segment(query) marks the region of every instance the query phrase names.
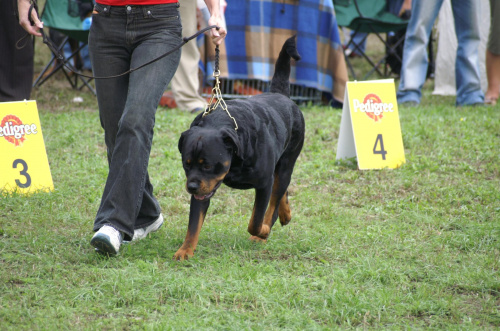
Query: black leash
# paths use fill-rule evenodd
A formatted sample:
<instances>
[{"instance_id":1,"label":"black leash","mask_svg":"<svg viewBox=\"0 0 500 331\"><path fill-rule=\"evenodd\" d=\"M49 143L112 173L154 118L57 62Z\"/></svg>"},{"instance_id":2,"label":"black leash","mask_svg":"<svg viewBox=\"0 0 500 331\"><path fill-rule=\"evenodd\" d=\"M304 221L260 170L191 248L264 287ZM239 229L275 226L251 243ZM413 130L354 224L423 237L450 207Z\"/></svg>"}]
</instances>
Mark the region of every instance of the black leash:
<instances>
[{"instance_id":1,"label":"black leash","mask_svg":"<svg viewBox=\"0 0 500 331\"><path fill-rule=\"evenodd\" d=\"M161 55L156 58L137 67L117 75L102 77L98 77L86 75L80 73L73 70L73 68L67 65L64 61L64 57L60 51L55 45L53 41L46 35L43 29L39 29L42 36L43 43L47 45L57 59L63 61L63 66L73 73L82 77L93 79L107 79L120 77L129 74L134 71L138 70L159 60L171 54L176 51L182 47L188 42L209 30L214 28L219 30L219 26L213 25L205 28L199 31L193 35L189 37L184 37L182 42L180 44L169 51ZM40 17L36 0L33 0L28 12L28 17L33 27L34 23L31 17L32 11L35 10L37 16ZM19 43L24 39L30 35L28 34L16 42L16 48L23 48L19 47ZM216 47L218 52L218 45L217 47Z\"/></svg>"}]
</instances>

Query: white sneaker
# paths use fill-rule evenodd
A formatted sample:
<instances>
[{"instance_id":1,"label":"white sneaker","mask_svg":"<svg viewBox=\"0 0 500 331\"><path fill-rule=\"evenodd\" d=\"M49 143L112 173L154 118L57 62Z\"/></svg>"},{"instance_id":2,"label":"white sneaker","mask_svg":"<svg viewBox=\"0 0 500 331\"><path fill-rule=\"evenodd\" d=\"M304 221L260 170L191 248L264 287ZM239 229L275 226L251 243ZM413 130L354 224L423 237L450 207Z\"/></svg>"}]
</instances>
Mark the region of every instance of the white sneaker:
<instances>
[{"instance_id":1,"label":"white sneaker","mask_svg":"<svg viewBox=\"0 0 500 331\"><path fill-rule=\"evenodd\" d=\"M160 213L159 217L155 220L155 222L150 225L146 227L134 230L134 234L132 240L133 241L144 239L149 233L157 231L163 224L164 220L163 215Z\"/></svg>"},{"instance_id":2,"label":"white sneaker","mask_svg":"<svg viewBox=\"0 0 500 331\"><path fill-rule=\"evenodd\" d=\"M95 247L98 252L103 254L114 255L118 254L122 241L122 234L117 230L111 226L107 225L104 225L95 233L91 240L90 244Z\"/></svg>"}]
</instances>

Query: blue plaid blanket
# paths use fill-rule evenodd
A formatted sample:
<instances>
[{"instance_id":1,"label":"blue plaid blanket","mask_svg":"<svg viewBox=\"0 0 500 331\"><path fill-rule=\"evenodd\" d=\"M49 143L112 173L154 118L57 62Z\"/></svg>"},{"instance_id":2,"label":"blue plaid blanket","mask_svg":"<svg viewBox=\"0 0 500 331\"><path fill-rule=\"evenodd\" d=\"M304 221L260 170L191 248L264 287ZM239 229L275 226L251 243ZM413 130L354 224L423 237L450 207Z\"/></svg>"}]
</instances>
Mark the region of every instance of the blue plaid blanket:
<instances>
[{"instance_id":1,"label":"blue plaid blanket","mask_svg":"<svg viewBox=\"0 0 500 331\"><path fill-rule=\"evenodd\" d=\"M292 65L290 81L294 84L312 88L331 94L335 99L343 101L345 85L347 79L347 71L333 5L332 0L229 0L225 13L228 34L223 44L220 48L220 63L221 77L231 79L256 79L268 82L272 79L274 71L274 65L283 44L291 35L297 35L297 47L302 59ZM202 50L202 55L205 59L205 72L210 75L213 71L213 46L207 44L206 53Z\"/></svg>"}]
</instances>

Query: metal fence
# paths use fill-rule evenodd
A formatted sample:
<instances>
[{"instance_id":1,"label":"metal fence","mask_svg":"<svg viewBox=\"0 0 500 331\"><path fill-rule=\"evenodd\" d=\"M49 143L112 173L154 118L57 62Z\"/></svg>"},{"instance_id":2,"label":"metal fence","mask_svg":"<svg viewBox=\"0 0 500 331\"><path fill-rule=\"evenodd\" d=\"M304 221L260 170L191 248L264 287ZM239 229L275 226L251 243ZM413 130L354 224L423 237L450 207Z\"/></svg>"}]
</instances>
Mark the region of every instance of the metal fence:
<instances>
[{"instance_id":1,"label":"metal fence","mask_svg":"<svg viewBox=\"0 0 500 331\"><path fill-rule=\"evenodd\" d=\"M253 95L261 94L261 93L270 91L270 82L265 82L260 80L248 79L221 79L220 82L221 83L220 87L223 98L228 99L247 98ZM290 98L297 103L303 103L322 104L322 92L316 89L293 84L290 84ZM202 96L208 98L211 96L211 87L203 89Z\"/></svg>"}]
</instances>

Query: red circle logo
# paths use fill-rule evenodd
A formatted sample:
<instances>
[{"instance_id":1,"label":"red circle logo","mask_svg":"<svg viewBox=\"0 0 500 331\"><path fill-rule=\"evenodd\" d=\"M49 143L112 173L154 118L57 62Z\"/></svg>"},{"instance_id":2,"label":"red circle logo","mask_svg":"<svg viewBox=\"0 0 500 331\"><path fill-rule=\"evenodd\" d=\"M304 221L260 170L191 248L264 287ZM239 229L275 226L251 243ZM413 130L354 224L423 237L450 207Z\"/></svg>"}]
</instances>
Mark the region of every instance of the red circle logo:
<instances>
[{"instance_id":1,"label":"red circle logo","mask_svg":"<svg viewBox=\"0 0 500 331\"><path fill-rule=\"evenodd\" d=\"M372 93L365 96L363 103L366 104L370 102L374 104L378 104L382 103L381 99L375 94ZM376 122L380 120L383 116L383 113L381 112L377 115L376 116L374 112L365 112L365 114L371 118Z\"/></svg>"},{"instance_id":2,"label":"red circle logo","mask_svg":"<svg viewBox=\"0 0 500 331\"><path fill-rule=\"evenodd\" d=\"M0 124L0 128L4 128L4 138L9 142L15 145L16 146L20 146L25 140L24 133L22 133L20 137L16 138L14 131L13 133L14 127L23 125L22 121L17 117L13 115L8 115L6 116L5 116ZM9 134L5 134L9 132L7 131L11 131L11 133Z\"/></svg>"}]
</instances>

